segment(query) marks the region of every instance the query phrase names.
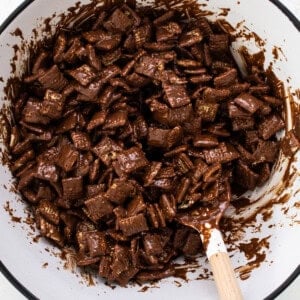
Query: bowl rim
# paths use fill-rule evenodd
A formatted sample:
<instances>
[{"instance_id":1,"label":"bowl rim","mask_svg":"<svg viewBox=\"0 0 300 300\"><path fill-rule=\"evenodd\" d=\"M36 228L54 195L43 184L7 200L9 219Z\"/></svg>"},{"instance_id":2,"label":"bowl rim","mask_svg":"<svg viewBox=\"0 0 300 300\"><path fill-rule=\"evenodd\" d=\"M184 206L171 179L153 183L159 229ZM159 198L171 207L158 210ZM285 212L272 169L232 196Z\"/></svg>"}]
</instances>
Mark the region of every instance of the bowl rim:
<instances>
[{"instance_id":1,"label":"bowl rim","mask_svg":"<svg viewBox=\"0 0 300 300\"><path fill-rule=\"evenodd\" d=\"M5 278L26 298L30 300L37 300L39 299L24 286L7 268L2 262L0 258L0 271ZM291 285L294 281L300 274L300 263L298 266L285 281L265 298L264 300L270 300L274 299L278 296ZM21 4L14 9L11 13L0 25L0 36L6 28L13 22L15 18L32 3L37 0L24 0ZM267 0L273 4L284 14L300 33L300 20L279 0Z\"/></svg>"}]
</instances>

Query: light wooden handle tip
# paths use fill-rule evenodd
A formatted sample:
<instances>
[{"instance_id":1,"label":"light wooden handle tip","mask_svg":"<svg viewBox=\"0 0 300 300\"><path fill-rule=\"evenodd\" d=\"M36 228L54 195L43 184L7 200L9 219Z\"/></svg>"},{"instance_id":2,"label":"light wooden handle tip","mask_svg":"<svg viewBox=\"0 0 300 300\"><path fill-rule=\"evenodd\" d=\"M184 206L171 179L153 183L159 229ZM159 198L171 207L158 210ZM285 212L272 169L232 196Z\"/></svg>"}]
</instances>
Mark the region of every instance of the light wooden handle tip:
<instances>
[{"instance_id":1,"label":"light wooden handle tip","mask_svg":"<svg viewBox=\"0 0 300 300\"><path fill-rule=\"evenodd\" d=\"M239 286L225 245L223 239L221 232L216 228L211 228L208 240L205 240L205 236L201 234L200 235L203 242L206 247L206 253L211 266L215 282L218 290L220 300L242 300L243 298L240 287Z\"/></svg>"},{"instance_id":2,"label":"light wooden handle tip","mask_svg":"<svg viewBox=\"0 0 300 300\"><path fill-rule=\"evenodd\" d=\"M243 298L241 291L234 273L228 253L221 252L213 255L209 258L213 274L217 287L220 299L223 300L242 300Z\"/></svg>"}]
</instances>

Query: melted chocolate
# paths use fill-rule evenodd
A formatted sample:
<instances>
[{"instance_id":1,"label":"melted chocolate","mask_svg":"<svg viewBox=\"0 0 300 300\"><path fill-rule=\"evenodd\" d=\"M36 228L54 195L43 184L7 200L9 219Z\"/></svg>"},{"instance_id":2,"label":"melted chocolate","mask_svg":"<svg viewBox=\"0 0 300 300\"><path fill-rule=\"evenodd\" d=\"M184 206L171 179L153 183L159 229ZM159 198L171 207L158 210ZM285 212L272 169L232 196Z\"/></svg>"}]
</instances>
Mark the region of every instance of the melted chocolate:
<instances>
[{"instance_id":1,"label":"melted chocolate","mask_svg":"<svg viewBox=\"0 0 300 300\"><path fill-rule=\"evenodd\" d=\"M174 276L186 279L187 269L172 267L172 259L181 254L194 255L202 248L196 231L180 226L177 221L207 233L206 241L210 232L204 231L204 223L216 227L231 198L231 193L227 186L237 183L244 189L253 188L268 177L260 173L262 166L267 167L275 162L276 155L265 161L263 147L255 152L255 142L246 146L250 159L239 145L244 139L244 131L258 131L260 146L267 140L275 144L274 135L282 126L282 119L273 113L282 107L264 100L263 95L283 97L279 81L269 68L266 75L263 70L264 56L260 53L251 57L245 50L241 50L247 64L249 77L243 86L238 86L241 80L234 61L229 54L229 26L223 24L212 25L202 16L213 14L201 9L195 1L173 1L172 5L180 3L178 9L199 20L199 28L192 23L185 27L186 19L175 18L180 13L170 10L169 1L155 1L158 8L163 3L172 13L159 10L137 11L126 5L112 7L105 1L106 14L93 4L70 9L70 14L63 15L55 36L32 47L35 59L24 79L16 80L18 88L15 98L9 93L18 130L9 139L12 158L12 169L19 182L18 189L32 205L37 215L37 224L42 234L60 246L71 244L79 249L76 255L78 265L98 267L100 276L124 286L129 280L144 281ZM234 101L240 117L228 116L226 104L231 97ZM148 232L159 237L146 240L156 252L152 253L139 239ZM276 130L266 133L263 125L268 114ZM209 135L209 144L196 137L201 131ZM148 27L157 32L155 37L141 35ZM45 20L45 30L50 32L51 18ZM237 159L244 167L236 171L234 163ZM253 264L257 266L265 254L259 254ZM85 192L84 184L94 191L92 195ZM211 98L212 103L203 103L202 96ZM245 114L251 114L252 121L245 123ZM236 179L251 176L251 183ZM130 187L119 182L130 179ZM224 16L230 11L223 8L220 14ZM180 236L181 243L175 243L176 235ZM249 251L245 243L240 249ZM254 35L259 44L264 42ZM203 49L195 45L202 42ZM116 49L108 54L101 52ZM94 115L95 110L100 110L100 114ZM194 111L190 103L196 103ZM180 47L174 46L177 39ZM140 53L138 47L145 47ZM155 23L161 26L155 29Z\"/></svg>"}]
</instances>

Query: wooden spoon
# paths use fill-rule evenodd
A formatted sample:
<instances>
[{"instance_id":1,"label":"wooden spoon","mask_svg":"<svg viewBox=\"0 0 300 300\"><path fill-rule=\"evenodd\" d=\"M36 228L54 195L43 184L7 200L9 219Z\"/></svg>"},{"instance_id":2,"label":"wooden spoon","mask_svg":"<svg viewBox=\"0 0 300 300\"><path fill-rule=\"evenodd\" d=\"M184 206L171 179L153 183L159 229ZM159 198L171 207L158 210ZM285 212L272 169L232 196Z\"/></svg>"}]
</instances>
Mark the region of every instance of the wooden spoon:
<instances>
[{"instance_id":1,"label":"wooden spoon","mask_svg":"<svg viewBox=\"0 0 300 300\"><path fill-rule=\"evenodd\" d=\"M212 269L213 274L217 287L220 299L225 300L242 300L243 298L240 288L236 279L234 271L220 231L218 227L220 220L230 201L231 195L229 182L227 183L225 192L219 197L218 202L208 207L200 207L186 213L180 214L177 217L177 221L184 225L192 228L198 231L199 233Z\"/></svg>"}]
</instances>

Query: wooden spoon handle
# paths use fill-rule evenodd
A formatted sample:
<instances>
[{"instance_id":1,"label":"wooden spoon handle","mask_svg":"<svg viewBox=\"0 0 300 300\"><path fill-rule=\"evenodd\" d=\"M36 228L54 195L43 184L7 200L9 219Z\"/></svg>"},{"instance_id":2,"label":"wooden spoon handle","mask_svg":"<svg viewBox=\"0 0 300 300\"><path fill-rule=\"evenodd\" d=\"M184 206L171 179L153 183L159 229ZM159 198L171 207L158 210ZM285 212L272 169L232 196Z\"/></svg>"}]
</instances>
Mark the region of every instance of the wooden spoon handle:
<instances>
[{"instance_id":1,"label":"wooden spoon handle","mask_svg":"<svg viewBox=\"0 0 300 300\"><path fill-rule=\"evenodd\" d=\"M242 300L243 298L241 291L239 286L228 254L221 233L218 229L212 229L207 246L206 253L212 269L213 274L217 287L220 300ZM202 240L205 237L201 236Z\"/></svg>"},{"instance_id":2,"label":"wooden spoon handle","mask_svg":"<svg viewBox=\"0 0 300 300\"><path fill-rule=\"evenodd\" d=\"M242 300L243 298L240 288L235 277L235 276L228 253L220 252L210 256L209 260L217 287L220 300Z\"/></svg>"}]
</instances>

